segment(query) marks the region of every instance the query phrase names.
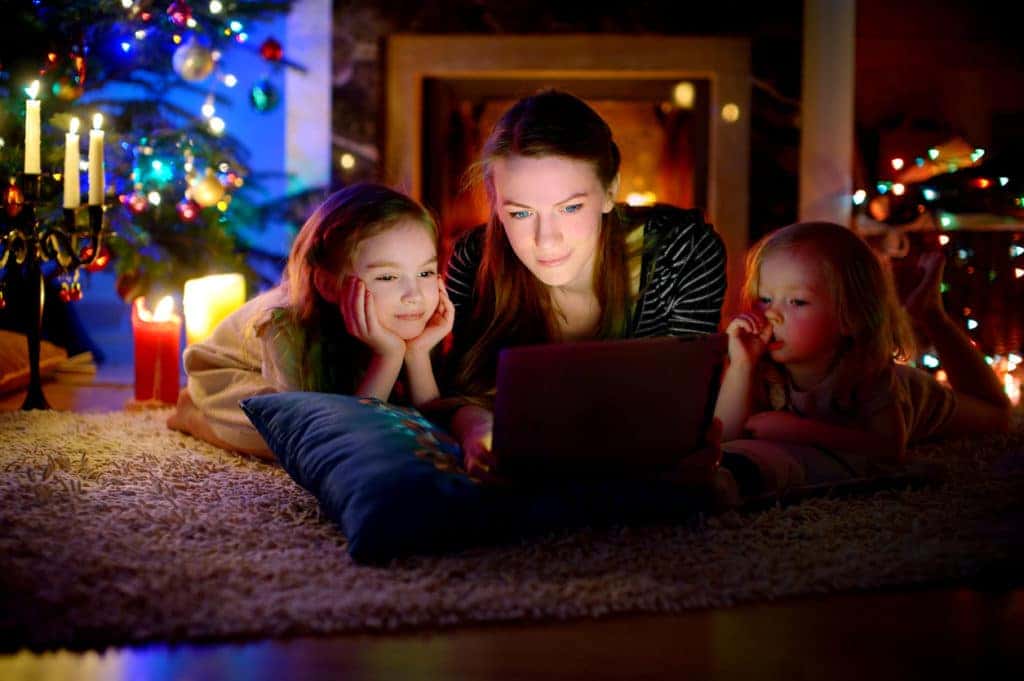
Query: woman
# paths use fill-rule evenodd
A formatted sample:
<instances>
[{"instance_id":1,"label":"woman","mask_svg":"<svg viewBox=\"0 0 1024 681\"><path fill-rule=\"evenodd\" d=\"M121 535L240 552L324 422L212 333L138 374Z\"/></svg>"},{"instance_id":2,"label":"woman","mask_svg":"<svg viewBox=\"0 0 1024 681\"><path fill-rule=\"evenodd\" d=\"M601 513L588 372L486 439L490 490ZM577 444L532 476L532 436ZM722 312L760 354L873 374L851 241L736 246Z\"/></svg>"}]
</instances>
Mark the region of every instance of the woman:
<instances>
[{"instance_id":1,"label":"woman","mask_svg":"<svg viewBox=\"0 0 1024 681\"><path fill-rule=\"evenodd\" d=\"M451 427L464 449L468 470L486 475L493 463L490 452L492 414L487 408L494 391L497 356L503 347L535 343L707 333L717 331L726 284L724 243L698 211L661 206L639 209L615 204L619 181L619 152L606 122L583 101L568 93L550 90L520 100L503 115L490 134L474 172L485 184L491 210L488 223L468 233L455 245L447 273L448 292L455 308L454 342L449 357L451 392L467 399L454 415Z\"/></svg>"}]
</instances>

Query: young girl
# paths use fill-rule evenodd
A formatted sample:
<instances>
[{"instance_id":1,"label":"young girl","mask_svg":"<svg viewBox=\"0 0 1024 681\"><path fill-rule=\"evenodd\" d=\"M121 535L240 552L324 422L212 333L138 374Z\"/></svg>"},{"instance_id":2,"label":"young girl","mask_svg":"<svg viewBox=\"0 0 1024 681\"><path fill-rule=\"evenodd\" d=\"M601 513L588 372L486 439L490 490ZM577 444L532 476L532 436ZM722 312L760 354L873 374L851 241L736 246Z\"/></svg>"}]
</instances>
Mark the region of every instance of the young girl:
<instances>
[{"instance_id":1,"label":"young girl","mask_svg":"<svg viewBox=\"0 0 1024 681\"><path fill-rule=\"evenodd\" d=\"M453 393L471 399L455 413L451 426L463 447L468 471L486 474L494 462L490 449L492 415L487 408L495 387L497 358L502 347L592 339L629 338L716 332L725 289L725 253L722 241L700 212L665 205L635 209L615 203L619 182L619 151L608 125L587 103L568 93L550 89L517 101L496 123L484 146L476 177L484 183L490 203L490 221L465 235L455 246L447 272L449 293L457 311L451 359Z\"/></svg>"},{"instance_id":2,"label":"young girl","mask_svg":"<svg viewBox=\"0 0 1024 681\"><path fill-rule=\"evenodd\" d=\"M273 458L266 445L238 406L239 399L267 392L300 390L341 393L388 399L404 366L408 401L418 406L439 396L429 353L451 330L454 311L437 271L437 225L428 211L413 199L381 185L356 184L334 193L309 218L295 239L279 286L251 300L219 324L209 339L189 347L183 355L188 382L167 425L227 449Z\"/></svg>"},{"instance_id":3,"label":"young girl","mask_svg":"<svg viewBox=\"0 0 1024 681\"><path fill-rule=\"evenodd\" d=\"M834 223L797 223L768 234L749 252L743 296L748 312L735 317L727 326L729 360L715 412L722 421L726 466L733 450L759 461L762 469L778 468L780 462L764 460L795 453L800 472L792 482L818 482L863 474L871 461L902 461L906 445L924 439L1006 431L1010 405L996 378L968 338L945 313L939 292L944 259L940 252L925 256L920 284L906 299L906 310L919 321L940 354L954 389L945 388L925 372L893 361L908 356L911 349L907 327L888 274L868 245L850 230ZM732 446L727 442L745 436L799 447Z\"/></svg>"}]
</instances>

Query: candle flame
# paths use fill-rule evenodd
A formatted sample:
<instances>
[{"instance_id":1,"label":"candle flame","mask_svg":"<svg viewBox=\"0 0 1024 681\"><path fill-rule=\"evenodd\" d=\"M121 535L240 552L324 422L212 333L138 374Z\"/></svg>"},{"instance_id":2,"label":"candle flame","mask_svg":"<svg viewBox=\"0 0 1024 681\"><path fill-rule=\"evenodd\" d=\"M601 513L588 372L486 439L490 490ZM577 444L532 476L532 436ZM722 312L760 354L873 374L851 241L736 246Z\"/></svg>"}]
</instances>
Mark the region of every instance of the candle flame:
<instances>
[{"instance_id":1,"label":"candle flame","mask_svg":"<svg viewBox=\"0 0 1024 681\"><path fill-rule=\"evenodd\" d=\"M25 88L25 92L30 98L34 100L37 96L39 92L40 85L38 80L34 80L29 86Z\"/></svg>"},{"instance_id":2,"label":"candle flame","mask_svg":"<svg viewBox=\"0 0 1024 681\"><path fill-rule=\"evenodd\" d=\"M173 315L174 309L174 299L170 296L164 296L158 303L153 315L154 321L169 321Z\"/></svg>"},{"instance_id":3,"label":"candle flame","mask_svg":"<svg viewBox=\"0 0 1024 681\"><path fill-rule=\"evenodd\" d=\"M174 301L172 297L168 295L163 297L158 303L154 311L151 312L146 306L145 297L141 296L135 299L135 308L139 319L145 322L165 322L175 319L174 310Z\"/></svg>"},{"instance_id":4,"label":"candle flame","mask_svg":"<svg viewBox=\"0 0 1024 681\"><path fill-rule=\"evenodd\" d=\"M93 115L93 129L99 130L102 126L103 120L103 116L100 112Z\"/></svg>"},{"instance_id":5,"label":"candle flame","mask_svg":"<svg viewBox=\"0 0 1024 681\"><path fill-rule=\"evenodd\" d=\"M79 118L73 116L70 121L69 130L70 134L77 134L79 130L80 122Z\"/></svg>"}]
</instances>

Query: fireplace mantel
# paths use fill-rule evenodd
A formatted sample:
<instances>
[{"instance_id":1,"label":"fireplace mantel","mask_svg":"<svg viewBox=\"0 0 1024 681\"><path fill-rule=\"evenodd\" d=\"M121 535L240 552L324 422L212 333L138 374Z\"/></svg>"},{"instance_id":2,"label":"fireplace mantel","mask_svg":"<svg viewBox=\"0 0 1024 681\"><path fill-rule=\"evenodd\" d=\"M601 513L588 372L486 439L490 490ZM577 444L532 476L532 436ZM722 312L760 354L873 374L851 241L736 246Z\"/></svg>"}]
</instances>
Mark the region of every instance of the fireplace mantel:
<instances>
[{"instance_id":1,"label":"fireplace mantel","mask_svg":"<svg viewBox=\"0 0 1024 681\"><path fill-rule=\"evenodd\" d=\"M386 122L384 172L386 182L423 199L424 109L424 80L557 81L575 80L604 81L615 85L609 88L620 92L625 81L702 79L710 83L708 105L707 213L724 240L729 254L729 287L724 314L735 310L742 276L743 255L748 245L751 81L749 40L741 38L717 38L611 35L546 35L542 36L432 35L417 34L389 36L387 49ZM726 122L720 113L726 104L735 104L741 115L733 122Z\"/></svg>"}]
</instances>

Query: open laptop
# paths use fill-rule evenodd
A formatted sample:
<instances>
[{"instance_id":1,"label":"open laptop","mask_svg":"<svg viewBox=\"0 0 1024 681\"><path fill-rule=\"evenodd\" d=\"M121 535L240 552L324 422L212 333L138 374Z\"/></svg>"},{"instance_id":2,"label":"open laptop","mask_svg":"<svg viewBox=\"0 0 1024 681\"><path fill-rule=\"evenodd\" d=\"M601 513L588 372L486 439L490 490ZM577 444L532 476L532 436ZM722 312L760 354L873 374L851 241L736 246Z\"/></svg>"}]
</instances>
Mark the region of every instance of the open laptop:
<instances>
[{"instance_id":1,"label":"open laptop","mask_svg":"<svg viewBox=\"0 0 1024 681\"><path fill-rule=\"evenodd\" d=\"M726 334L719 334L536 345L504 349L499 355L492 446L498 474L506 476L563 475L578 477L655 472L671 468L684 456L700 447L713 416L727 344Z\"/></svg>"}]
</instances>

